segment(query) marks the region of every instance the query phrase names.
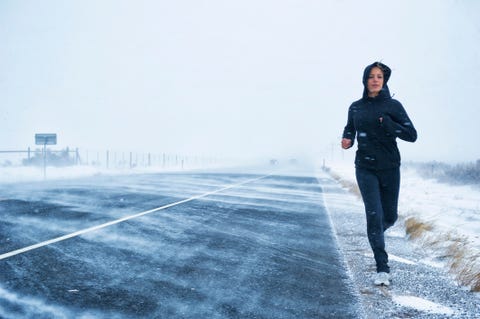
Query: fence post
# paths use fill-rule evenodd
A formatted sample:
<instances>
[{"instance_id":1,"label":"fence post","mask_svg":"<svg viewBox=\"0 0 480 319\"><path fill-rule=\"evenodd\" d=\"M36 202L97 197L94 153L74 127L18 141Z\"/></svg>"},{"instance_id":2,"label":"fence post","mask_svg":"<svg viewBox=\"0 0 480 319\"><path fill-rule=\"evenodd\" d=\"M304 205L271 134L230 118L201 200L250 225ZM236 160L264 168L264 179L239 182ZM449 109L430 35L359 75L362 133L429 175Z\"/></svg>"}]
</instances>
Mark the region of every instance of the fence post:
<instances>
[{"instance_id":1,"label":"fence post","mask_svg":"<svg viewBox=\"0 0 480 319\"><path fill-rule=\"evenodd\" d=\"M106 167L108 170L109 166L109 152L107 149L106 154Z\"/></svg>"},{"instance_id":2,"label":"fence post","mask_svg":"<svg viewBox=\"0 0 480 319\"><path fill-rule=\"evenodd\" d=\"M132 167L132 156L133 156L132 152L130 152L130 170Z\"/></svg>"}]
</instances>

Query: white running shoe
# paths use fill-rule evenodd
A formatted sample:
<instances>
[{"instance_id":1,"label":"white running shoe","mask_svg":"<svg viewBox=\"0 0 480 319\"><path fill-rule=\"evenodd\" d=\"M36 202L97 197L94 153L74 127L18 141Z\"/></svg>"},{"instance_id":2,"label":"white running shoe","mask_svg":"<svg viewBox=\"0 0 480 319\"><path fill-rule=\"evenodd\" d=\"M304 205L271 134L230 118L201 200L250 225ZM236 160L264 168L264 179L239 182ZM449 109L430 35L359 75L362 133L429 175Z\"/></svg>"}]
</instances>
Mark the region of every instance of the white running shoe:
<instances>
[{"instance_id":1,"label":"white running shoe","mask_svg":"<svg viewBox=\"0 0 480 319\"><path fill-rule=\"evenodd\" d=\"M390 276L388 273L384 272L380 272L375 275L374 284L380 286L380 285L389 286L390 284Z\"/></svg>"}]
</instances>

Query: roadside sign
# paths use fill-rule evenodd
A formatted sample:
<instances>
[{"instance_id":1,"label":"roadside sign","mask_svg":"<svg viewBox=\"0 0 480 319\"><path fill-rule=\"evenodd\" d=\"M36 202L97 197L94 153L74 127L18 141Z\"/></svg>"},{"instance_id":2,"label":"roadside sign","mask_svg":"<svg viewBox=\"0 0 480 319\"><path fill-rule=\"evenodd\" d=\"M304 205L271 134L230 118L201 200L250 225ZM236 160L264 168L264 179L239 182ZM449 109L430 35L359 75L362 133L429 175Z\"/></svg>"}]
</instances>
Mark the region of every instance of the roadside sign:
<instances>
[{"instance_id":1,"label":"roadside sign","mask_svg":"<svg viewBox=\"0 0 480 319\"><path fill-rule=\"evenodd\" d=\"M57 143L57 135L55 134L35 134L35 144L38 145L56 145Z\"/></svg>"},{"instance_id":2,"label":"roadside sign","mask_svg":"<svg viewBox=\"0 0 480 319\"><path fill-rule=\"evenodd\" d=\"M55 134L35 134L35 141L36 145L43 145L43 163L44 179L46 179L46 160L47 162L46 155L46 145L56 145L57 141L57 135Z\"/></svg>"}]
</instances>

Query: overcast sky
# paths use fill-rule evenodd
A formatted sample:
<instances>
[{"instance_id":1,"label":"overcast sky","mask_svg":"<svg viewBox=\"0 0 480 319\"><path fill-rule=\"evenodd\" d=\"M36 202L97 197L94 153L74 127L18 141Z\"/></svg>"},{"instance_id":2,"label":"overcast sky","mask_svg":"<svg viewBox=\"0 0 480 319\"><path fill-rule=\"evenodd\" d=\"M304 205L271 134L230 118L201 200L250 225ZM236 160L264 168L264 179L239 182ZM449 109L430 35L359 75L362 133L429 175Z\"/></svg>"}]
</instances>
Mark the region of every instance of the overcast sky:
<instances>
[{"instance_id":1,"label":"overcast sky","mask_svg":"<svg viewBox=\"0 0 480 319\"><path fill-rule=\"evenodd\" d=\"M58 133L58 148L67 146L100 150L142 151L177 153L194 155L267 156L271 157L309 155L320 157L334 145L338 148L349 105L360 97L363 89L361 79L364 66L380 59L393 69L389 89L405 107L417 129L420 138L414 144L399 142L403 158L413 160L468 161L480 159L478 142L480 106L480 1L468 0L393 1L245 0L107 1L86 0L70 1L28 1L0 0L0 150L34 147L34 133Z\"/></svg>"}]
</instances>

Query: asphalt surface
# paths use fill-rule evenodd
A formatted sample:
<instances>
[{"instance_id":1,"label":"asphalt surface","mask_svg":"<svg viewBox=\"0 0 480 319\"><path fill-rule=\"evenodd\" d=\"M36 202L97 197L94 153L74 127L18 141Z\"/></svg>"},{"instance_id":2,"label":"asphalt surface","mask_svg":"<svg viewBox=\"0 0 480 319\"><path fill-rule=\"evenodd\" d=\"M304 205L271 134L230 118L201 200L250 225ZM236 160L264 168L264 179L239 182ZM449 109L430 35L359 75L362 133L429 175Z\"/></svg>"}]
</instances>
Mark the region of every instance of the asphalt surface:
<instances>
[{"instance_id":1,"label":"asphalt surface","mask_svg":"<svg viewBox=\"0 0 480 319\"><path fill-rule=\"evenodd\" d=\"M0 216L0 255L94 226L204 194L253 179L259 179L134 218L74 237L0 259L0 317L5 318L323 318L364 318L358 292L354 286L339 249L329 216L323 202L322 189L315 177L305 176L222 174L191 174L183 173L107 177L101 176L68 181L1 185Z\"/></svg>"}]
</instances>

